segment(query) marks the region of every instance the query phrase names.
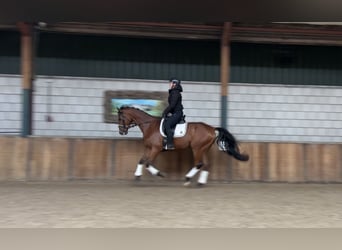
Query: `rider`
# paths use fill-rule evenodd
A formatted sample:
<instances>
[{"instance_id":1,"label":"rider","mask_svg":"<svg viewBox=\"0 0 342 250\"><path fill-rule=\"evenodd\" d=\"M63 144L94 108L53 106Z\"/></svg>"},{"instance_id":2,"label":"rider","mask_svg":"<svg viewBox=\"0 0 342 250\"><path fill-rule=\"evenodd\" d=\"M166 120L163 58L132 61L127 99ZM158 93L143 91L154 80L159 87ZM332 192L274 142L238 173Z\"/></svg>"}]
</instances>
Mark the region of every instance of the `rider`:
<instances>
[{"instance_id":1,"label":"rider","mask_svg":"<svg viewBox=\"0 0 342 250\"><path fill-rule=\"evenodd\" d=\"M171 78L169 81L169 88L168 105L163 112L164 124L166 130L167 140L165 150L171 150L175 149L173 141L173 129L178 124L176 123L180 122L183 116L183 112L182 97L181 92L183 91L180 80L176 78Z\"/></svg>"}]
</instances>

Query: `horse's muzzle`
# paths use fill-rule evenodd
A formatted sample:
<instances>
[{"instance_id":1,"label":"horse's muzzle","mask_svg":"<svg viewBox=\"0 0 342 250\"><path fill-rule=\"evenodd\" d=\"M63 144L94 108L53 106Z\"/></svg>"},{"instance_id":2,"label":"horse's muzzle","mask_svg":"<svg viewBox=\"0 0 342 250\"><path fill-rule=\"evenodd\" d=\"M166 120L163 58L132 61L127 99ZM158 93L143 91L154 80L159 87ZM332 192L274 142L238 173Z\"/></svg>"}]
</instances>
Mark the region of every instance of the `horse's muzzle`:
<instances>
[{"instance_id":1,"label":"horse's muzzle","mask_svg":"<svg viewBox=\"0 0 342 250\"><path fill-rule=\"evenodd\" d=\"M127 135L128 133L128 128L126 126L120 125L119 126L119 134L122 135Z\"/></svg>"},{"instance_id":2,"label":"horse's muzzle","mask_svg":"<svg viewBox=\"0 0 342 250\"><path fill-rule=\"evenodd\" d=\"M128 131L119 131L119 134L122 135L127 135L128 133Z\"/></svg>"}]
</instances>

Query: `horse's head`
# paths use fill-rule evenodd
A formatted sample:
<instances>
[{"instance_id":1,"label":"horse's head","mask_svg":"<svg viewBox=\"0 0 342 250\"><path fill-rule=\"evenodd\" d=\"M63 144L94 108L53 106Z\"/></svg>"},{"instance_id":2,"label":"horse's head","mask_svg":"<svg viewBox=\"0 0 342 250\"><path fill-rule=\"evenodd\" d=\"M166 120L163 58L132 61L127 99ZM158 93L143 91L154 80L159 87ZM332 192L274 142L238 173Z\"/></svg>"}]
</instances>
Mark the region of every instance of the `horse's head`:
<instances>
[{"instance_id":1,"label":"horse's head","mask_svg":"<svg viewBox=\"0 0 342 250\"><path fill-rule=\"evenodd\" d=\"M136 126L136 124L132 116L129 112L129 109L124 107L120 107L122 108L118 109L118 123L119 131L120 135L125 135L128 133L128 129L132 127Z\"/></svg>"}]
</instances>

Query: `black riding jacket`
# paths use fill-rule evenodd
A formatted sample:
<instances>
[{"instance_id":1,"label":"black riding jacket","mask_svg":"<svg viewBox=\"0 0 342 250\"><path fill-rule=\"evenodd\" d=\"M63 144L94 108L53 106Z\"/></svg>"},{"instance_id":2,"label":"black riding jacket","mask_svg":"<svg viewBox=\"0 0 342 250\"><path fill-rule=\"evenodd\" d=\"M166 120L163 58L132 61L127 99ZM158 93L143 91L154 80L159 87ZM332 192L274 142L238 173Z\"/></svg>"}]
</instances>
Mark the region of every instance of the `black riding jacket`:
<instances>
[{"instance_id":1,"label":"black riding jacket","mask_svg":"<svg viewBox=\"0 0 342 250\"><path fill-rule=\"evenodd\" d=\"M168 113L172 113L173 114L179 111L183 112L182 97L181 92L183 91L182 86L179 84L177 84L174 88L170 89L169 90L168 104L170 104L166 108L163 113L163 117L165 117Z\"/></svg>"}]
</instances>

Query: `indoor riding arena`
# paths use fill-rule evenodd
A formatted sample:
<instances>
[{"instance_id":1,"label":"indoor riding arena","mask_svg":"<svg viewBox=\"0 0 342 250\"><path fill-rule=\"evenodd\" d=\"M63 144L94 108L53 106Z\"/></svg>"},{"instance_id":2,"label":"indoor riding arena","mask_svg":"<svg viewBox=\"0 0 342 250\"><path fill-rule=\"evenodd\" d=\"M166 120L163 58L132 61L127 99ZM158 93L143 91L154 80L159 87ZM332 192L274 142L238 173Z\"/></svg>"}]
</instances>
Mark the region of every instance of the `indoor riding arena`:
<instances>
[{"instance_id":1,"label":"indoor riding arena","mask_svg":"<svg viewBox=\"0 0 342 250\"><path fill-rule=\"evenodd\" d=\"M0 26L0 228L332 228L342 228L342 87L342 67L340 61L342 54L342 26L338 23L276 23L258 24L236 23L142 23L136 22L84 23L20 23ZM168 82L171 77L179 78L183 87L182 97L186 122L202 122L214 127L226 128L237 140L240 152L249 156L249 161L238 161L214 143L204 161L210 164L208 181L203 185L198 184L200 172L192 177L190 185L184 185L187 173L195 166L191 148L160 152L152 166L165 176L154 175L145 167L139 181L135 177L137 167L145 152L142 132L137 125L129 129L127 135L119 135L118 107L127 104L159 117L167 100Z\"/></svg>"}]
</instances>

